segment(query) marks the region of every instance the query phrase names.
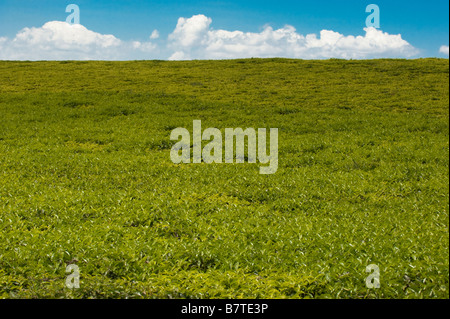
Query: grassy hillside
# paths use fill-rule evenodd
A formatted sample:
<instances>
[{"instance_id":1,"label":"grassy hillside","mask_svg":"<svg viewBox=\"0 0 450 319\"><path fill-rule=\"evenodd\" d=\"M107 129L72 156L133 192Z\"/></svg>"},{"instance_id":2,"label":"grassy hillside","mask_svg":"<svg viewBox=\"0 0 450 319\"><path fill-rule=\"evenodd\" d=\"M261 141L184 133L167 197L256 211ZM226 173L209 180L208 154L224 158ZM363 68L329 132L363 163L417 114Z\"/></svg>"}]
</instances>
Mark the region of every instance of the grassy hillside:
<instances>
[{"instance_id":1,"label":"grassy hillside","mask_svg":"<svg viewBox=\"0 0 450 319\"><path fill-rule=\"evenodd\" d=\"M438 60L305 61L277 59L252 59L231 61L149 62L0 62L0 298L68 297L85 298L449 298L449 60ZM202 120L202 128L279 128L279 168L275 175L259 175L260 164L173 164L170 159L170 132L178 126L192 130L192 120ZM81 276L80 290L65 289L66 265L78 264ZM381 289L365 288L366 268L370 263L380 266Z\"/></svg>"}]
</instances>

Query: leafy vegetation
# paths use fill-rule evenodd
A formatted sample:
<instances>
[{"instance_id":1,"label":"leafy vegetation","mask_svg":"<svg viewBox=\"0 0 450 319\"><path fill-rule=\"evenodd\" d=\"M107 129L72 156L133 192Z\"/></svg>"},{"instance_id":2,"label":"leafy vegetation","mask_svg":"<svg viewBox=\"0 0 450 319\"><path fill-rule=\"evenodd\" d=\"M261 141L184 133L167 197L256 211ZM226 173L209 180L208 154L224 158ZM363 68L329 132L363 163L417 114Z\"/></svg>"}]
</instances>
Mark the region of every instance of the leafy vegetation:
<instances>
[{"instance_id":1,"label":"leafy vegetation","mask_svg":"<svg viewBox=\"0 0 450 319\"><path fill-rule=\"evenodd\" d=\"M157 61L109 62L0 62L0 297L7 298L449 298L449 61L441 59L347 61L342 60L310 61L279 59L250 59L246 60L173 62ZM279 168L275 175L259 175L260 164L173 164L170 159L170 131L180 126L192 130L192 121L199 119L205 128L279 128ZM81 288L73 290L65 288L66 266L75 263L80 267ZM381 272L381 289L367 289L365 282L367 265L378 264Z\"/></svg>"}]
</instances>

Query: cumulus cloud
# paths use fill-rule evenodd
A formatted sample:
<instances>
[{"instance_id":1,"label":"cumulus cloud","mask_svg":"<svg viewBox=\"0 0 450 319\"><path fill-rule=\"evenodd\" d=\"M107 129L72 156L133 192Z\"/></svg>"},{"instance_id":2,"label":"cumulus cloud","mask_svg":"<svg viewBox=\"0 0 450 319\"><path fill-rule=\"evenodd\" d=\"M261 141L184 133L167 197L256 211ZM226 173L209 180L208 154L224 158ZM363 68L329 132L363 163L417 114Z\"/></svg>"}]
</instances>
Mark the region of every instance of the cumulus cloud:
<instances>
[{"instance_id":1,"label":"cumulus cloud","mask_svg":"<svg viewBox=\"0 0 450 319\"><path fill-rule=\"evenodd\" d=\"M285 57L309 59L334 58L356 59L365 58L390 57L411 57L419 52L399 35L392 35L373 28L364 28L365 36L346 36L330 30L322 30L319 37L314 34L303 35L298 33L294 27L288 26L275 30L268 25L261 33L255 33L238 31L216 30L211 28L212 19L203 15L196 15L190 18L180 18L174 31L169 36L170 46L175 52L170 59L184 59L188 58L205 59L245 58L254 57Z\"/></svg>"},{"instance_id":2,"label":"cumulus cloud","mask_svg":"<svg viewBox=\"0 0 450 319\"><path fill-rule=\"evenodd\" d=\"M147 53L156 50L156 45L150 42L125 42L112 35L105 35L89 30L85 27L79 24L70 24L66 22L56 21L51 21L46 23L41 27L25 28L16 34L15 38L11 40L4 38L0 38L0 59L19 60L100 60L125 59L138 53Z\"/></svg>"},{"instance_id":3,"label":"cumulus cloud","mask_svg":"<svg viewBox=\"0 0 450 319\"><path fill-rule=\"evenodd\" d=\"M158 30L154 29L156 30L153 30L152 34L150 35L150 39L158 39L160 35Z\"/></svg>"},{"instance_id":4,"label":"cumulus cloud","mask_svg":"<svg viewBox=\"0 0 450 319\"><path fill-rule=\"evenodd\" d=\"M188 19L182 17L178 19L177 25L174 31L169 36L169 41L170 39L175 47L189 48L193 46L203 45L209 29L212 19L207 17L203 15L196 15Z\"/></svg>"},{"instance_id":5,"label":"cumulus cloud","mask_svg":"<svg viewBox=\"0 0 450 319\"><path fill-rule=\"evenodd\" d=\"M177 61L184 60L189 60L191 59L189 55L188 55L182 51L177 51L171 55L168 60L173 60Z\"/></svg>"},{"instance_id":6,"label":"cumulus cloud","mask_svg":"<svg viewBox=\"0 0 450 319\"><path fill-rule=\"evenodd\" d=\"M365 28L363 35L346 35L330 30L323 30L318 34L300 34L292 25L277 29L267 26L259 33L238 31L216 30L212 27L212 19L202 14L186 18L179 18L175 28L165 41L164 49L151 41L160 38L159 30L153 30L147 41L124 41L112 35L98 33L78 24L73 25L66 22L54 21L47 22L41 27L24 28L12 39L0 37L0 59L5 60L118 60L151 59L159 58L173 60L206 59L222 59L260 57L283 57L308 59L341 58L349 59L403 57L412 57L419 52L399 35L393 35L374 28ZM448 46L442 46L441 52L448 55Z\"/></svg>"},{"instance_id":7,"label":"cumulus cloud","mask_svg":"<svg viewBox=\"0 0 450 319\"><path fill-rule=\"evenodd\" d=\"M449 46L444 45L443 44L440 48L439 52L445 55L449 56Z\"/></svg>"}]
</instances>

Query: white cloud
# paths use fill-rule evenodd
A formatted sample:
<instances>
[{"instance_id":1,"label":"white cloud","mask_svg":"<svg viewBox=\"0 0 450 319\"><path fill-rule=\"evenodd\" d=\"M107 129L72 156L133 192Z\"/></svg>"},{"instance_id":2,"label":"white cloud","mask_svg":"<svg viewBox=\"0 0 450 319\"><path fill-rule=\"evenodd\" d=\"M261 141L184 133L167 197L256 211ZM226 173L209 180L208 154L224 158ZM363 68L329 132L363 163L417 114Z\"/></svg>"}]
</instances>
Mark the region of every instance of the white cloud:
<instances>
[{"instance_id":1,"label":"white cloud","mask_svg":"<svg viewBox=\"0 0 450 319\"><path fill-rule=\"evenodd\" d=\"M124 42L112 35L105 35L92 31L81 25L57 21L51 21L46 23L41 27L25 28L16 34L15 38L11 40L4 38L0 41L0 59L17 60L100 60L126 59L135 55L150 52L156 50L156 45L149 42L142 43L137 41L131 42Z\"/></svg>"},{"instance_id":2,"label":"white cloud","mask_svg":"<svg viewBox=\"0 0 450 319\"><path fill-rule=\"evenodd\" d=\"M187 48L195 45L204 44L200 42L205 41L209 27L213 20L203 15L196 15L188 19L182 17L178 19L178 22L176 27L172 34L169 35L169 40L173 41L176 47L185 47Z\"/></svg>"},{"instance_id":3,"label":"white cloud","mask_svg":"<svg viewBox=\"0 0 450 319\"><path fill-rule=\"evenodd\" d=\"M190 58L187 54L182 51L177 51L171 55L168 60L189 60Z\"/></svg>"},{"instance_id":4,"label":"white cloud","mask_svg":"<svg viewBox=\"0 0 450 319\"><path fill-rule=\"evenodd\" d=\"M449 46L444 45L443 44L440 48L439 52L445 55L449 56Z\"/></svg>"},{"instance_id":5,"label":"white cloud","mask_svg":"<svg viewBox=\"0 0 450 319\"><path fill-rule=\"evenodd\" d=\"M65 22L55 21L45 23L41 28L25 28L16 35L15 42L21 44L34 44L40 47L52 46L56 49L67 50L76 48L80 48L84 49L93 45L104 48L117 46L120 45L120 40L112 35L103 35L89 30L79 24L72 25Z\"/></svg>"},{"instance_id":6,"label":"white cloud","mask_svg":"<svg viewBox=\"0 0 450 319\"><path fill-rule=\"evenodd\" d=\"M149 42L145 42L133 41L132 44L133 49L138 50L139 50L142 52L152 53L153 52L157 49L157 45L153 43Z\"/></svg>"},{"instance_id":7,"label":"white cloud","mask_svg":"<svg viewBox=\"0 0 450 319\"><path fill-rule=\"evenodd\" d=\"M196 15L189 18L180 17L174 30L169 36L165 48L161 48L151 41L160 37L159 30L153 30L148 41L124 41L112 35L103 34L92 31L81 25L72 25L65 22L53 21L47 22L41 27L24 28L12 39L0 37L0 60L122 60L167 58L171 60L244 58L255 57L283 57L309 59L336 58L356 59L367 58L412 57L419 52L399 35L392 35L373 28L364 29L365 35L345 35L329 30L322 30L319 35L314 34L302 35L293 26L287 26L275 30L268 25L259 33L238 31L216 30L211 27L212 19L204 15ZM448 55L448 46L443 46L442 52Z\"/></svg>"},{"instance_id":8,"label":"white cloud","mask_svg":"<svg viewBox=\"0 0 450 319\"><path fill-rule=\"evenodd\" d=\"M153 30L152 34L150 35L150 39L158 39L160 35L158 30L154 29L156 30Z\"/></svg>"},{"instance_id":9,"label":"white cloud","mask_svg":"<svg viewBox=\"0 0 450 319\"><path fill-rule=\"evenodd\" d=\"M411 57L419 52L399 35L392 35L373 28L364 28L365 36L345 36L337 32L322 29L318 38L316 34L303 35L298 33L294 27L290 26L275 30L268 26L260 33L256 33L237 31L215 30L210 27L212 20L204 15L197 15L188 19L180 18L174 32L169 35L170 46L175 52L171 58L188 57L198 59L215 59L261 57L285 57L309 59L332 58L352 58L356 59L365 58L390 57Z\"/></svg>"}]
</instances>

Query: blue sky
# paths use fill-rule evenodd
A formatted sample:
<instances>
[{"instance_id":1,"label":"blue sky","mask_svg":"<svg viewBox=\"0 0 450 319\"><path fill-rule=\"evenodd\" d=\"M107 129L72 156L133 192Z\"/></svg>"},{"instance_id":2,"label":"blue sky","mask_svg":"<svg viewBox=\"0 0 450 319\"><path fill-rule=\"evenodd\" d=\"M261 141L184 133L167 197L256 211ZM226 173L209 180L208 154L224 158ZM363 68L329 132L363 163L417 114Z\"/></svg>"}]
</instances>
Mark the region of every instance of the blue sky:
<instances>
[{"instance_id":1,"label":"blue sky","mask_svg":"<svg viewBox=\"0 0 450 319\"><path fill-rule=\"evenodd\" d=\"M102 35L111 35L123 42L139 41L142 45L149 41L149 35L156 29L159 33L159 38L151 40L146 49L138 54L130 49L130 58L137 56L141 58L167 58L175 52L189 58L219 58L223 56L212 48L212 44L225 41L221 34L211 35L206 32L213 30L239 31L250 34L241 36L230 42L229 36L225 35L228 54L223 57L237 57L247 51L254 55L269 56L274 55L311 58L322 58L331 57L334 53L338 57L353 57L347 45L343 54L342 44L339 51L328 47L329 43L318 45L329 51L318 53L319 49L312 51L302 50L308 44L286 47L286 54L273 48L287 46L290 38L315 33L319 39L321 30L331 30L343 36L364 36L365 21L369 14L365 12L366 6L372 3L379 5L381 24L379 30L392 36L401 34L401 39L411 46L407 49L405 45L398 53L392 48L380 49L373 57L416 57L449 57L441 48L449 45L449 2L444 0L412 1L358 0L336 1L327 0L317 1L172 1L122 1L118 0L98 1L74 0L70 1L46 0L0 0L0 35L3 39L0 49L14 57L17 50L25 50L25 44L19 48L13 41L17 34L26 27L40 28L46 23L52 21L65 21L68 14L64 11L67 5L73 3L80 7L81 25L89 30ZM274 36L270 34L250 49L242 46L256 37L269 25L275 30L282 30L287 24L295 28L295 33L290 31L284 40L274 40ZM177 39L167 37L177 28L177 22L180 17L190 18L197 15L202 15L206 18L188 21L183 32L181 28ZM195 36L195 42L189 46L181 45L183 38L193 36L186 33L191 27L195 28L202 25L202 35ZM204 44L203 51L213 52L209 55L202 55L199 44L202 40ZM353 56L364 58L373 56L365 51ZM272 48L262 48L269 41ZM53 50L61 50L59 43ZM36 37L32 34L26 34L28 38ZM385 37L386 43L393 39ZM43 52L39 57L46 57ZM59 27L51 26L52 30ZM361 44L354 44L361 48Z\"/></svg>"}]
</instances>

